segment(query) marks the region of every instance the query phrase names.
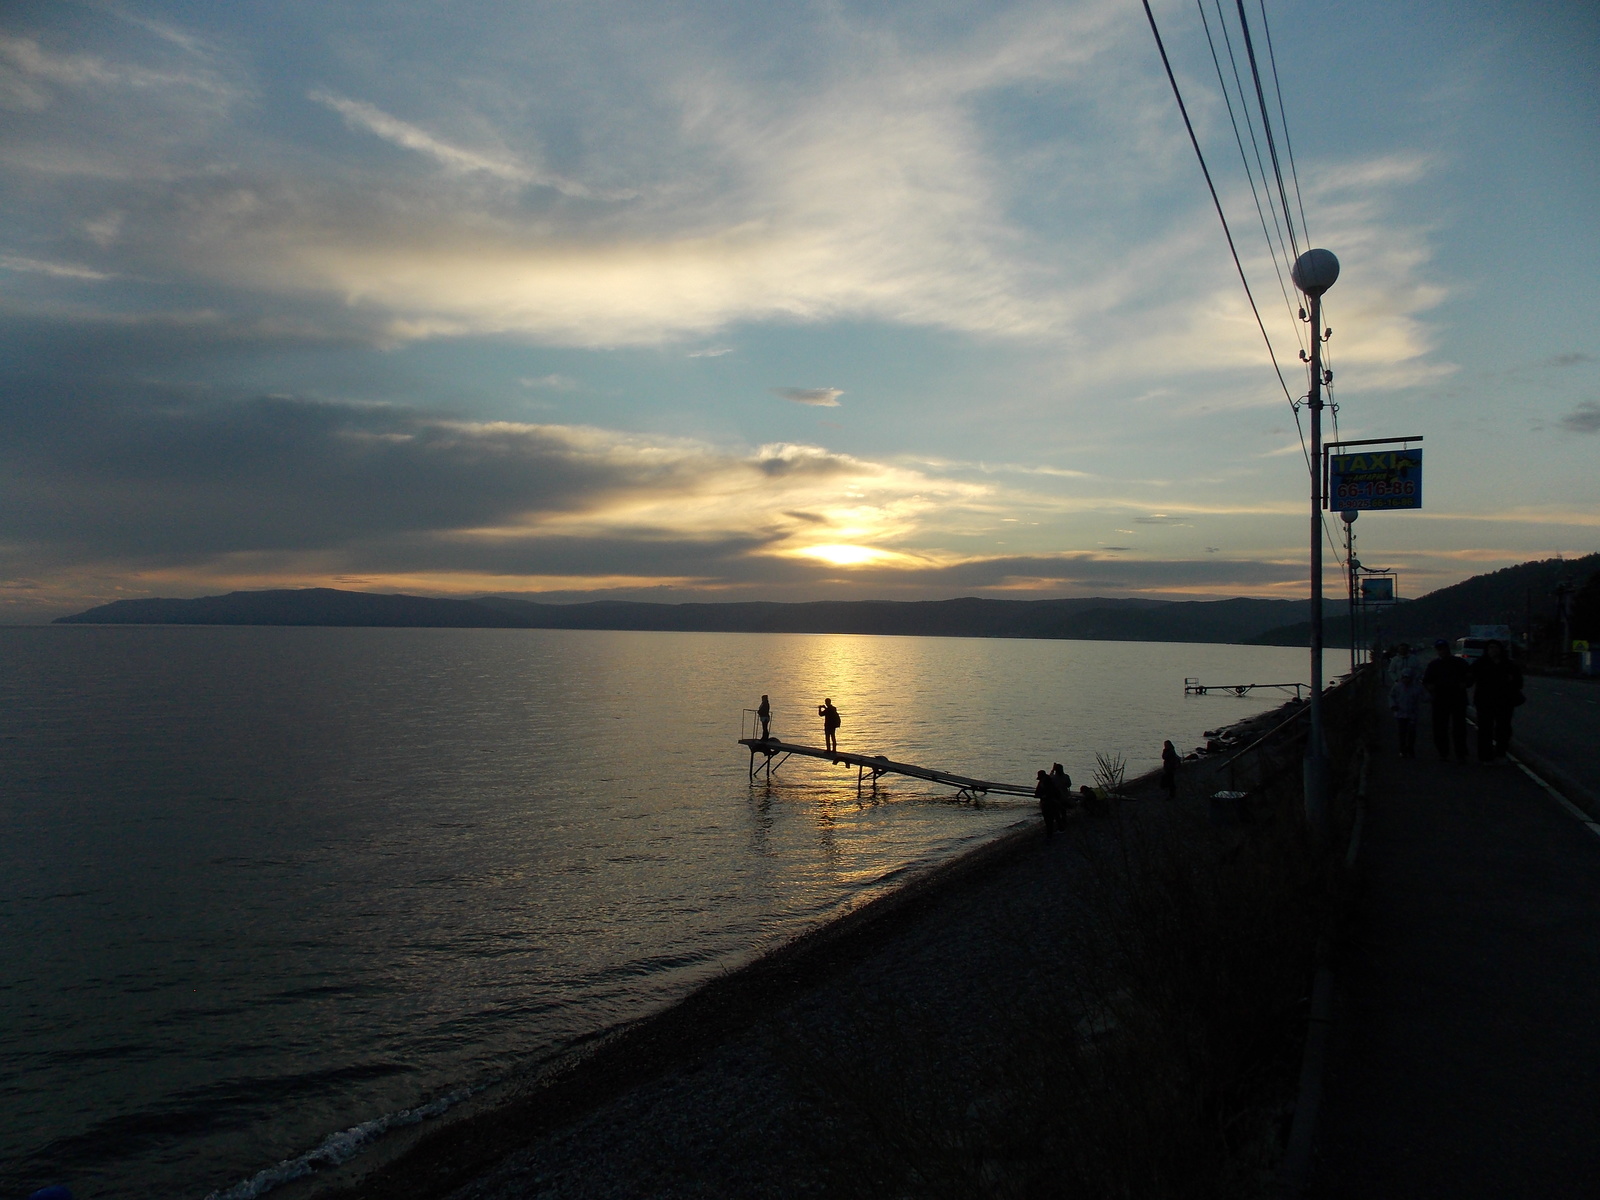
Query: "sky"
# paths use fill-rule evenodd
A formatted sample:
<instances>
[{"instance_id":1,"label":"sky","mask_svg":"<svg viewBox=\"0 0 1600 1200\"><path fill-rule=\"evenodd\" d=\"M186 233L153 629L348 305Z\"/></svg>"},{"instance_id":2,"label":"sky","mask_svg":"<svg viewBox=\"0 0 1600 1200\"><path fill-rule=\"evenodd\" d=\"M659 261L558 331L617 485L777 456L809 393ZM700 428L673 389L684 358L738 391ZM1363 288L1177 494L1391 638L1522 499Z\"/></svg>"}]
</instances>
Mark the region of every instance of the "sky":
<instances>
[{"instance_id":1,"label":"sky","mask_svg":"<svg viewBox=\"0 0 1600 1200\"><path fill-rule=\"evenodd\" d=\"M1235 7L1153 5L1289 394L1256 327L1141 7L1133 0L1044 3L349 2L11 2L0 19L0 622L35 622L114 599L314 585L423 594L681 600L1104 596L1305 596L1310 484L1291 399L1308 391L1297 297L1282 289L1241 156L1201 15L1232 87L1224 25L1253 98ZM1600 549L1600 342L1586 289L1600 274L1600 11L1590 4L1283 3L1250 1L1253 44L1281 73L1266 85L1299 245L1331 248L1343 267L1324 309L1340 437L1424 436L1424 509L1364 515L1354 526L1362 562L1397 569L1402 597L1519 561Z\"/></svg>"}]
</instances>

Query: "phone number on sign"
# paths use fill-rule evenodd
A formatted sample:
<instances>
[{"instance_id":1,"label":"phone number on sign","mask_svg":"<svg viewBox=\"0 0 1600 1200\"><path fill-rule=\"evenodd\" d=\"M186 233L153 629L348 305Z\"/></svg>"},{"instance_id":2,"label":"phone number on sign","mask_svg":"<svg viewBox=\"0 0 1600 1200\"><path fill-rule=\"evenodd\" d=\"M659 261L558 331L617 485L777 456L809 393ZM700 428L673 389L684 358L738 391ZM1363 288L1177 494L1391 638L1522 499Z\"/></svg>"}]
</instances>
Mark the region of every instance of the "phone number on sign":
<instances>
[{"instance_id":1,"label":"phone number on sign","mask_svg":"<svg viewBox=\"0 0 1600 1200\"><path fill-rule=\"evenodd\" d=\"M1340 499L1355 498L1408 497L1417 495L1417 484L1411 481L1376 481L1361 483L1339 483L1335 491L1335 496Z\"/></svg>"}]
</instances>

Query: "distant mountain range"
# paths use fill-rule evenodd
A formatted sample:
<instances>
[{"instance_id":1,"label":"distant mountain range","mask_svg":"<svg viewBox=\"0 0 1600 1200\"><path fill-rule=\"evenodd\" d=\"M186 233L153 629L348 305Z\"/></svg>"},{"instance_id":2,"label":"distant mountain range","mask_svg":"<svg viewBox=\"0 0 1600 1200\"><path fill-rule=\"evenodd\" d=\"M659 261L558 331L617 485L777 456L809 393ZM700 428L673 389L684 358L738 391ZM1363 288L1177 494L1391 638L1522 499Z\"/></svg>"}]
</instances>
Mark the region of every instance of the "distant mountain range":
<instances>
[{"instance_id":1,"label":"distant mountain range","mask_svg":"<svg viewBox=\"0 0 1600 1200\"><path fill-rule=\"evenodd\" d=\"M914 602L868 601L686 603L682 604L608 601L556 605L506 597L456 600L314 588L233 593L195 599L122 600L58 619L57 623L537 628L777 633L800 632L1143 641L1242 642L1305 616L1306 601L1242 599L1195 601L1090 598L1020 601L975 598Z\"/></svg>"},{"instance_id":2,"label":"distant mountain range","mask_svg":"<svg viewBox=\"0 0 1600 1200\"><path fill-rule=\"evenodd\" d=\"M867 601L683 603L604 601L556 605L503 596L461 600L313 588L244 592L194 599L121 600L58 619L57 623L530 628L778 633L788 632L1305 645L1309 635L1308 601L1241 598L1211 601L1094 598L1035 600L965 598L940 601ZM1470 579L1366 618L1367 635L1381 625L1386 641L1461 636L1472 623L1503 623L1521 629L1530 610L1540 617L1551 607L1550 592L1563 577L1580 586L1600 569L1600 553L1577 559L1530 562ZM1325 641L1331 648L1349 645L1349 624L1342 598L1325 607Z\"/></svg>"}]
</instances>

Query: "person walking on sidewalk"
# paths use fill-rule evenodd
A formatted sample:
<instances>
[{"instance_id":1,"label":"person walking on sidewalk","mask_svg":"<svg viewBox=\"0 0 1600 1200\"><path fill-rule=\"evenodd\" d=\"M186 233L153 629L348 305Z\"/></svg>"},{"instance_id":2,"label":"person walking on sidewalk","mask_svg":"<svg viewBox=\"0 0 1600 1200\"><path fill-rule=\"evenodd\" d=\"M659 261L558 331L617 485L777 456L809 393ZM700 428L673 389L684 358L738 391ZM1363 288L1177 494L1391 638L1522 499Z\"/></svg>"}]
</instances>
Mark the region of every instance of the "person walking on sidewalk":
<instances>
[{"instance_id":1,"label":"person walking on sidewalk","mask_svg":"<svg viewBox=\"0 0 1600 1200\"><path fill-rule=\"evenodd\" d=\"M1406 668L1390 690L1389 703L1396 721L1400 758L1411 758L1415 756L1417 725L1424 689L1412 670Z\"/></svg>"},{"instance_id":2,"label":"person walking on sidewalk","mask_svg":"<svg viewBox=\"0 0 1600 1200\"><path fill-rule=\"evenodd\" d=\"M1522 670L1506 656L1504 645L1496 638L1486 641L1483 657L1473 664L1474 702L1478 727L1478 752L1481 763L1503 762L1511 740L1513 708L1524 702Z\"/></svg>"},{"instance_id":3,"label":"person walking on sidewalk","mask_svg":"<svg viewBox=\"0 0 1600 1200\"><path fill-rule=\"evenodd\" d=\"M1434 642L1436 656L1423 673L1421 682L1431 698L1432 727L1434 744L1441 761L1451 758L1452 744L1457 761L1466 761L1468 756L1466 714L1472 679L1471 663L1451 653L1449 641L1441 638Z\"/></svg>"}]
</instances>

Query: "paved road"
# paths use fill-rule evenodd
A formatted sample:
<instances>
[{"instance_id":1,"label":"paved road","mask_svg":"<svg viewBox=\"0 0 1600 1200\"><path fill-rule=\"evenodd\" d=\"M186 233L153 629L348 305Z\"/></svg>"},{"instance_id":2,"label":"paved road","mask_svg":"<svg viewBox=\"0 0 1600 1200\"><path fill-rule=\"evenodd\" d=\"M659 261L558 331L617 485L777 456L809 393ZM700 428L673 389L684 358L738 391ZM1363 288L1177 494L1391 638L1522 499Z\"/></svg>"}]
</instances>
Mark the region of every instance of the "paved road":
<instances>
[{"instance_id":1,"label":"paved road","mask_svg":"<svg viewBox=\"0 0 1600 1200\"><path fill-rule=\"evenodd\" d=\"M1600 1089L1600 839L1517 768L1394 759L1392 745L1375 762L1368 813L1355 869L1352 913L1336 954L1337 1005L1310 1195L1324 1200L1447 1197L1453 1200L1600 1195L1600 1143L1593 1120ZM1530 693L1529 708L1560 692L1540 680ZM1554 731L1567 728L1561 716L1549 722L1553 746L1569 745Z\"/></svg>"},{"instance_id":2,"label":"paved road","mask_svg":"<svg viewBox=\"0 0 1600 1200\"><path fill-rule=\"evenodd\" d=\"M1568 679L1528 676L1525 687L1528 703L1517 710L1514 719L1514 741L1540 757L1551 761L1596 796L1600 796L1600 679Z\"/></svg>"}]
</instances>

